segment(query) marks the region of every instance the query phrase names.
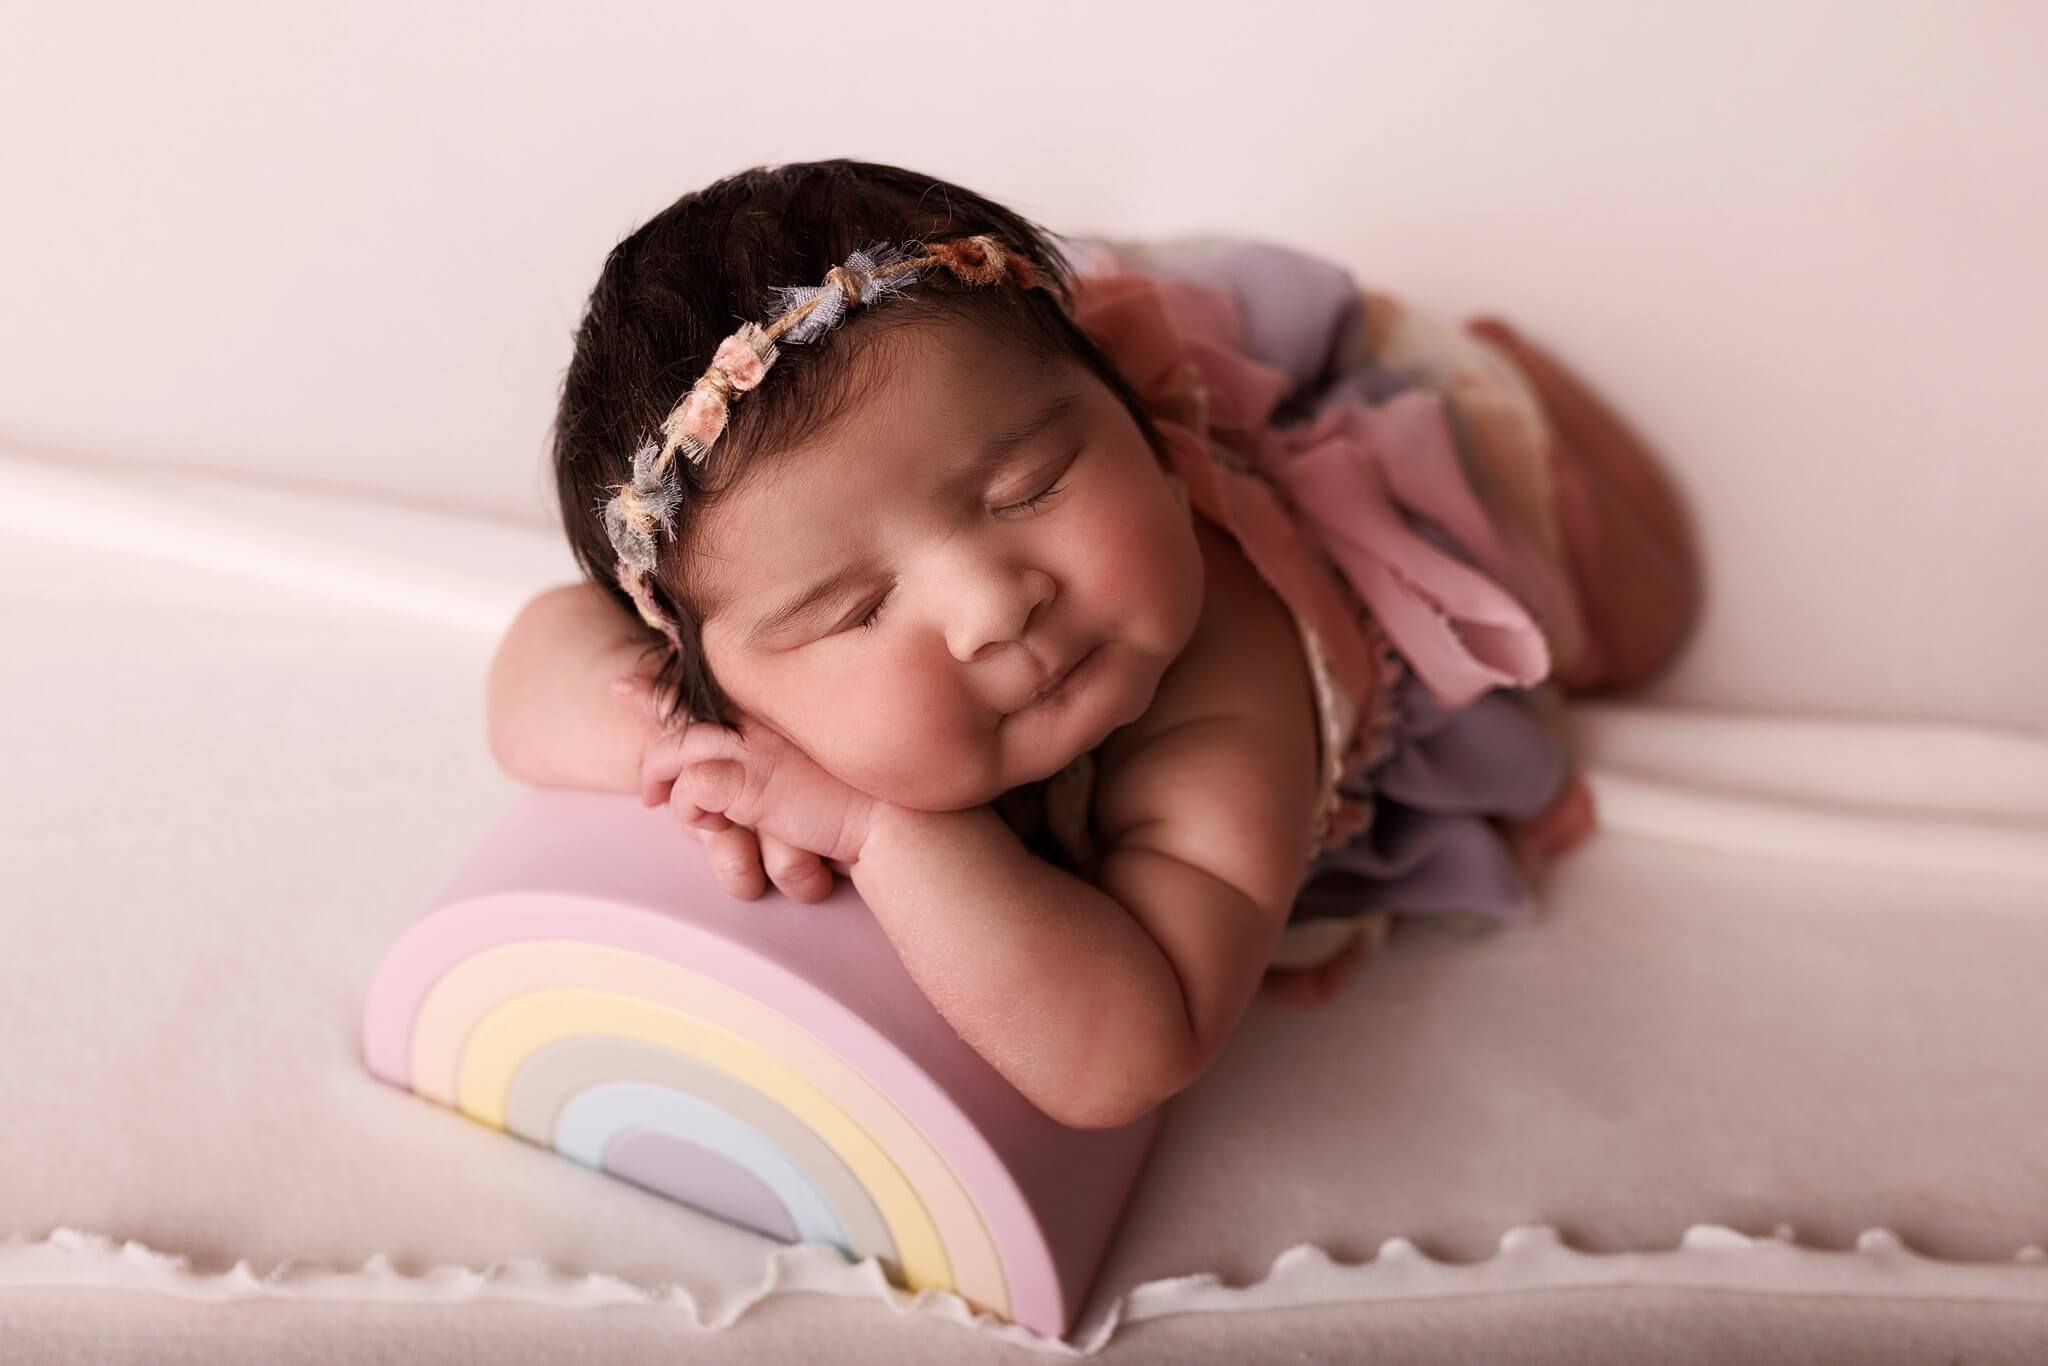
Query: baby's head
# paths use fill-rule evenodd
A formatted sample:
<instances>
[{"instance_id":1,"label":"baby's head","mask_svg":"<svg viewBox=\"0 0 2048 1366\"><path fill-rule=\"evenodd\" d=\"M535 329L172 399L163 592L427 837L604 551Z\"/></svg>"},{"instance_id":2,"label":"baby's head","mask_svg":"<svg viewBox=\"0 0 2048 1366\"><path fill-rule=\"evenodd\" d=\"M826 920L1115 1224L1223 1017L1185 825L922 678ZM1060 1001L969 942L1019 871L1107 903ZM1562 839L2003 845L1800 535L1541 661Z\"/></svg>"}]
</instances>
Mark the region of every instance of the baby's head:
<instances>
[{"instance_id":1,"label":"baby's head","mask_svg":"<svg viewBox=\"0 0 2048 1366\"><path fill-rule=\"evenodd\" d=\"M928 810L966 808L1053 773L1147 709L1161 677L1191 637L1202 603L1203 567L1185 497L1160 462L1161 441L1133 388L1068 315L1070 266L1043 229L962 188L892 167L838 161L746 171L682 198L620 243L608 257L577 335L554 431L557 484L566 529L581 566L628 610L659 619L664 681L682 713L727 725L746 719L778 731L850 786L894 804ZM758 387L732 396L728 422L699 463L673 454L675 508L650 538L653 568L628 596L605 508L634 478L634 451L663 440L663 422L742 323L767 323L789 304L777 288L818 285L855 251L951 243L980 234L1014 259L1003 278L981 285L933 267L801 345L785 339ZM1078 662L1056 693L1037 695Z\"/></svg>"}]
</instances>

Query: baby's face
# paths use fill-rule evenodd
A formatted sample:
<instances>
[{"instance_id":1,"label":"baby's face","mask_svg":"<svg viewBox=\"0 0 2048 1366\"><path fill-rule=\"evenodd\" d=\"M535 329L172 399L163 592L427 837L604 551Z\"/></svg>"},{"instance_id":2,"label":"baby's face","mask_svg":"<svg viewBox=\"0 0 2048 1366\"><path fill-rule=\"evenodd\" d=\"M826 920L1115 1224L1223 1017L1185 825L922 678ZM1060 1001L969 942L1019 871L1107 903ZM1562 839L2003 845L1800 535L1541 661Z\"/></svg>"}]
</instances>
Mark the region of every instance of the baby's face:
<instances>
[{"instance_id":1,"label":"baby's face","mask_svg":"<svg viewBox=\"0 0 2048 1366\"><path fill-rule=\"evenodd\" d=\"M896 805L925 810L961 810L1052 774L1146 711L1162 676L1192 635L1202 604L1203 568L1190 513L1127 410L1097 378L1066 357L1040 363L967 323L952 319L910 325L877 340L888 363L838 418L710 509L694 533L704 650L724 690L750 718L774 728L848 785ZM1077 665L1056 692L1041 692Z\"/></svg>"}]
</instances>

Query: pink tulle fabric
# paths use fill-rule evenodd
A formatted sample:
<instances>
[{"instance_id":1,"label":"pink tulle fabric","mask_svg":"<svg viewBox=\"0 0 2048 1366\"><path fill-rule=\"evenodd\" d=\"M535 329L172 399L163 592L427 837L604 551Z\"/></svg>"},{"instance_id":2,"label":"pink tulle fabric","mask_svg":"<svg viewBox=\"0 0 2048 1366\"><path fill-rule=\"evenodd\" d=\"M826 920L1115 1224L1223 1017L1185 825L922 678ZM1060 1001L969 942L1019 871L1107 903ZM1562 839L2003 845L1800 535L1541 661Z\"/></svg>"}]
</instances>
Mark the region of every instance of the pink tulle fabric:
<instances>
[{"instance_id":1,"label":"pink tulle fabric","mask_svg":"<svg viewBox=\"0 0 2048 1366\"><path fill-rule=\"evenodd\" d=\"M1330 403L1305 424L1274 426L1272 412L1293 386L1287 375L1246 355L1236 303L1220 290L1176 279L1112 270L1075 280L1076 320L1108 352L1150 405L1166 442L1171 470L1187 482L1195 508L1232 533L1254 567L1316 632L1334 674L1354 698L1370 696L1376 677L1369 647L1331 570L1333 564L1441 706L1459 708L1496 686L1527 687L1544 681L1552 665L1544 634L1523 603L1569 600L1570 588L1543 557L1505 536L1476 497L1458 461L1440 394L1411 389L1376 407L1360 401ZM1476 569L1416 535L1400 515L1404 508L1437 524L1474 557Z\"/></svg>"}]
</instances>

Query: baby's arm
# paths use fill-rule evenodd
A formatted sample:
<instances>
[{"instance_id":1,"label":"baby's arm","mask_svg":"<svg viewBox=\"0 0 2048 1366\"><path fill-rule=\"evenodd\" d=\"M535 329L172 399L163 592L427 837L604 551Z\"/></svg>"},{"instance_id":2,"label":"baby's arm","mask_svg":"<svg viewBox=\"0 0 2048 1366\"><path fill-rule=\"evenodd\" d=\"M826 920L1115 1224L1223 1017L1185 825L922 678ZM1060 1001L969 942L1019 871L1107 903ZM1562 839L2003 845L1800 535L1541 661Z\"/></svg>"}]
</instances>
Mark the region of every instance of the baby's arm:
<instances>
[{"instance_id":1,"label":"baby's arm","mask_svg":"<svg viewBox=\"0 0 2048 1366\"><path fill-rule=\"evenodd\" d=\"M547 590L524 607L507 630L490 667L486 707L490 753L507 775L533 785L639 793L642 755L659 731L650 709L622 706L610 692L612 681L631 672L652 677L657 661L646 652L651 636L594 584L582 583Z\"/></svg>"},{"instance_id":2,"label":"baby's arm","mask_svg":"<svg viewBox=\"0 0 2048 1366\"><path fill-rule=\"evenodd\" d=\"M1104 746L1094 814L1104 857L1094 886L1030 854L990 808L933 814L880 807L851 876L916 981L957 1032L1041 1110L1075 1127L1109 1127L1136 1119L1197 1079L1220 1053L1256 992L1309 858L1316 783L1315 717L1300 646L1280 605L1257 585L1233 549L1211 559L1202 627L1162 684L1151 711Z\"/></svg>"},{"instance_id":3,"label":"baby's arm","mask_svg":"<svg viewBox=\"0 0 2048 1366\"><path fill-rule=\"evenodd\" d=\"M509 776L533 784L641 794L647 754L666 742L652 703L652 685L660 659L647 648L655 638L594 584L586 582L548 590L524 607L505 634L490 669L487 702L488 739L494 759ZM832 894L835 869L812 852L718 818L688 828L702 846L720 886L742 901L761 897L770 884L793 899L812 903ZM613 693L613 682L629 675L641 681L639 689L625 696Z\"/></svg>"},{"instance_id":4,"label":"baby's arm","mask_svg":"<svg viewBox=\"0 0 2048 1366\"><path fill-rule=\"evenodd\" d=\"M1073 1127L1113 1127L1134 1121L1200 1077L1220 1054L1258 987L1300 878L1293 846L1310 820L1307 800L1288 800L1268 741L1219 717L1217 724L1159 738L1152 753L1133 763L1123 805L1133 823L1109 851L1093 886L1032 855L988 807L939 814L883 808L851 874L918 985L962 1038L1043 1112Z\"/></svg>"}]
</instances>

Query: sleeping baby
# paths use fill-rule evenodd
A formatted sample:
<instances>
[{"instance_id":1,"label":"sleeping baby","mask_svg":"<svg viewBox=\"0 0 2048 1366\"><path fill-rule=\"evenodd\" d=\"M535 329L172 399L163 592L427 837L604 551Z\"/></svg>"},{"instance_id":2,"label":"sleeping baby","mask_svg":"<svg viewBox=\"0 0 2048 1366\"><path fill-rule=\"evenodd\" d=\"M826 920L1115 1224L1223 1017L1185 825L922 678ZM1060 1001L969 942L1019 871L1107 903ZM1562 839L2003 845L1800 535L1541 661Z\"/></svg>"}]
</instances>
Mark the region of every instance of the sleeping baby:
<instances>
[{"instance_id":1,"label":"sleeping baby","mask_svg":"<svg viewBox=\"0 0 2048 1366\"><path fill-rule=\"evenodd\" d=\"M685 196L618 244L605 262L578 333L555 424L555 468L564 527L588 581L542 594L511 625L492 667L488 723L497 762L523 782L637 792L701 841L727 892L817 901L848 877L920 988L959 1035L1047 1116L1080 1128L1130 1123L1203 1075L1259 993L1318 1001L1371 954L1393 921L1487 925L1524 913L1541 867L1591 832L1594 813L1565 747L1560 699L1639 683L1674 656L1698 613L1698 564L1676 500L1643 448L1569 372L1500 323L1442 329L1320 259L1252 241L1134 243L1060 238L967 189L886 165L839 161L748 170Z\"/></svg>"}]
</instances>

